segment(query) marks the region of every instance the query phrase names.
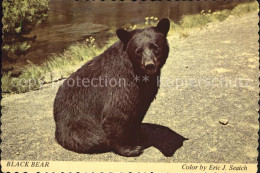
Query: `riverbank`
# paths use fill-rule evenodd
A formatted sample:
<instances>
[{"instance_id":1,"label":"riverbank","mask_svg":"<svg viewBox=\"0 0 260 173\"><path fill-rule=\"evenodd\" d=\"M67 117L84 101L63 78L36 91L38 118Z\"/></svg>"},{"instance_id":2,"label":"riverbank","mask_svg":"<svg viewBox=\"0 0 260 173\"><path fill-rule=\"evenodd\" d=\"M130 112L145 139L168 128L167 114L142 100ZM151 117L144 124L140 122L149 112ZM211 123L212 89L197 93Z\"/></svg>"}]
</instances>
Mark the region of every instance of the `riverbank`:
<instances>
[{"instance_id":1,"label":"riverbank","mask_svg":"<svg viewBox=\"0 0 260 173\"><path fill-rule=\"evenodd\" d=\"M2 3L3 8L3 12L2 25L3 23L2 34L2 62L8 62L13 63L17 60L29 50L31 46L31 43L37 38L34 36L29 37L27 34L31 32L36 25L40 23L46 19L48 15L47 13L49 9L48 4L49 0L35 1L25 0L22 2L17 1L13 1L3 0Z\"/></svg>"},{"instance_id":2,"label":"riverbank","mask_svg":"<svg viewBox=\"0 0 260 173\"><path fill-rule=\"evenodd\" d=\"M88 38L84 44L77 43L71 46L62 54L58 55L53 55L52 59L39 66L32 64L27 66L22 70L22 74L18 78L11 77L11 73L3 74L2 79L2 93L20 93L27 92L31 90L38 90L45 84L57 81L63 79L67 77L77 69L89 60L103 52L108 47L112 44L118 40L115 36L110 38L103 47L97 47L93 38ZM241 4L237 6L232 10L224 10L211 13L211 11L202 11L201 14L183 16L182 21L178 24L171 22L171 28L169 34L174 36L176 38L180 37L184 38L188 37L190 32L196 28L201 28L212 22L222 21L226 19L231 16L240 16L244 14L252 12L258 9L258 2L250 2L252 3ZM155 17L147 17L145 24L136 25L127 27L126 29L130 29L141 28L157 24L158 19Z\"/></svg>"},{"instance_id":3,"label":"riverbank","mask_svg":"<svg viewBox=\"0 0 260 173\"><path fill-rule=\"evenodd\" d=\"M172 35L168 37L170 48L170 53L161 75L162 79L161 85L156 99L152 104L144 119L144 123L157 124L169 128L189 140L184 141L183 146L178 149L172 157L166 157L155 147L147 148L141 156L134 158L126 158L113 153L91 154L79 154L66 150L57 144L54 139L55 125L53 118L53 103L58 88L63 80L44 85L41 90L18 94L4 95L1 103L2 107L2 129L1 140L2 160L35 160L42 161L46 160L67 161L145 162L206 163L257 163L258 132L259 128L258 115L258 63L259 52L258 33L259 29L258 24L259 18L256 12L239 17L231 17L221 22L214 22L207 26L190 32L188 37L176 37ZM153 141L165 142L166 146L172 147L176 141L174 137L161 133ZM199 85L195 82L201 79L208 79L211 83L203 83ZM177 82L172 85L166 83L170 79ZM185 80L193 80L186 85ZM234 82L241 79L241 84ZM228 123L223 125L223 119ZM155 129L151 129L151 135Z\"/></svg>"}]
</instances>

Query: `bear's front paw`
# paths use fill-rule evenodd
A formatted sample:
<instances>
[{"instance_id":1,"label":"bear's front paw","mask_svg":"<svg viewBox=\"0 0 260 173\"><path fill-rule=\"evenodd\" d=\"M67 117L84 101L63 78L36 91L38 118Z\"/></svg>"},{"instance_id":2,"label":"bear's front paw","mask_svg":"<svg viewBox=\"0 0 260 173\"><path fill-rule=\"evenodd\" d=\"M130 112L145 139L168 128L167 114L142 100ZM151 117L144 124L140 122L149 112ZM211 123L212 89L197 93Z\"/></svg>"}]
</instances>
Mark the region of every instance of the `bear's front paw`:
<instances>
[{"instance_id":1,"label":"bear's front paw","mask_svg":"<svg viewBox=\"0 0 260 173\"><path fill-rule=\"evenodd\" d=\"M136 147L128 146L121 146L117 148L116 147L115 153L123 156L130 157L136 157L142 154L143 152L143 148L140 146L134 146Z\"/></svg>"}]
</instances>

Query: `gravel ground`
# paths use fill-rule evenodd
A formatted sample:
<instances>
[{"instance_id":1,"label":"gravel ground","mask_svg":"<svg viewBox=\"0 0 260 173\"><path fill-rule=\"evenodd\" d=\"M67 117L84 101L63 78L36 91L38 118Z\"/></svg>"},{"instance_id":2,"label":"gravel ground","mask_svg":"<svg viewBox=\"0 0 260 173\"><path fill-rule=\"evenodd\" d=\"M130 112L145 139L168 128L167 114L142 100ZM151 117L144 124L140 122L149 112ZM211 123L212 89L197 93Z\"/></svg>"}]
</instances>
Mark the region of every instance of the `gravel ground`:
<instances>
[{"instance_id":1,"label":"gravel ground","mask_svg":"<svg viewBox=\"0 0 260 173\"><path fill-rule=\"evenodd\" d=\"M152 104L145 118L144 123L157 124L172 129L166 137L162 137L167 130L162 128L161 135L157 138L158 145L164 143L169 151L174 149L174 142L186 138L182 146L176 146L174 156L166 157L155 147L147 148L141 156L134 158L124 158L113 153L95 154L91 155L74 153L64 149L55 142L54 137L53 103L57 89L62 81L46 85L40 90L20 94L4 95L2 102L2 142L1 147L3 160L31 160L90 161L123 161L146 162L178 162L257 163L258 131L259 127L258 120L258 64L258 17L256 12L239 17L230 17L225 21L217 23L212 23L201 29L194 29L187 38L179 38L172 36L168 38L170 46L170 54L162 73L162 84L156 99Z\"/></svg>"}]
</instances>

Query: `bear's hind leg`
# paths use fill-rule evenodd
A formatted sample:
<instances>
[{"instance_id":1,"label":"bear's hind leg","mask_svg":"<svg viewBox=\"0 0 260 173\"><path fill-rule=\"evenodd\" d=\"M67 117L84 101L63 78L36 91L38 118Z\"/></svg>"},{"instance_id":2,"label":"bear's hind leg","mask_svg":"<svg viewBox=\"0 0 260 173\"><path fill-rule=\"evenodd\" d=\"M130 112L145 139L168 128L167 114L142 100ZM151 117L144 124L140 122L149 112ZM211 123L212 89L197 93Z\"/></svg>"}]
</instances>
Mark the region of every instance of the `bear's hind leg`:
<instances>
[{"instance_id":1,"label":"bear's hind leg","mask_svg":"<svg viewBox=\"0 0 260 173\"><path fill-rule=\"evenodd\" d=\"M142 147L137 145L135 141L137 137L136 135L137 135L135 130L129 130L129 124L127 125L121 118L121 120L115 117L111 117L106 119L103 123L103 129L106 134L106 137L108 141L108 145L110 146L111 150L117 154L128 157L134 157L138 156L143 153L143 149Z\"/></svg>"},{"instance_id":2,"label":"bear's hind leg","mask_svg":"<svg viewBox=\"0 0 260 173\"><path fill-rule=\"evenodd\" d=\"M75 123L61 127L56 129L56 133L55 134L57 142L62 146L67 149L78 153L89 153L87 154L96 153L106 152L109 150L108 147L105 134L101 127L95 122L85 122L83 121L79 123Z\"/></svg>"}]
</instances>

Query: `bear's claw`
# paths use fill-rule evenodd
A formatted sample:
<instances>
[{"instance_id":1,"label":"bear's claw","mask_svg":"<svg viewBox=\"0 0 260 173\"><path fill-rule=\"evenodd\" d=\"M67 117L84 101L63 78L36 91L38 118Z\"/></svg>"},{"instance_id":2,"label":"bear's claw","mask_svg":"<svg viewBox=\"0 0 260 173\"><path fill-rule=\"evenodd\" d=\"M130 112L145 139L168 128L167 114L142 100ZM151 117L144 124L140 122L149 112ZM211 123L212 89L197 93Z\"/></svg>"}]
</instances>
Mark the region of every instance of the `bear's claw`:
<instances>
[{"instance_id":1,"label":"bear's claw","mask_svg":"<svg viewBox=\"0 0 260 173\"><path fill-rule=\"evenodd\" d=\"M120 149L119 147L115 153L123 156L130 157L136 157L142 154L143 152L143 148L140 146L130 147L132 146L124 146L122 147L121 145Z\"/></svg>"}]
</instances>

